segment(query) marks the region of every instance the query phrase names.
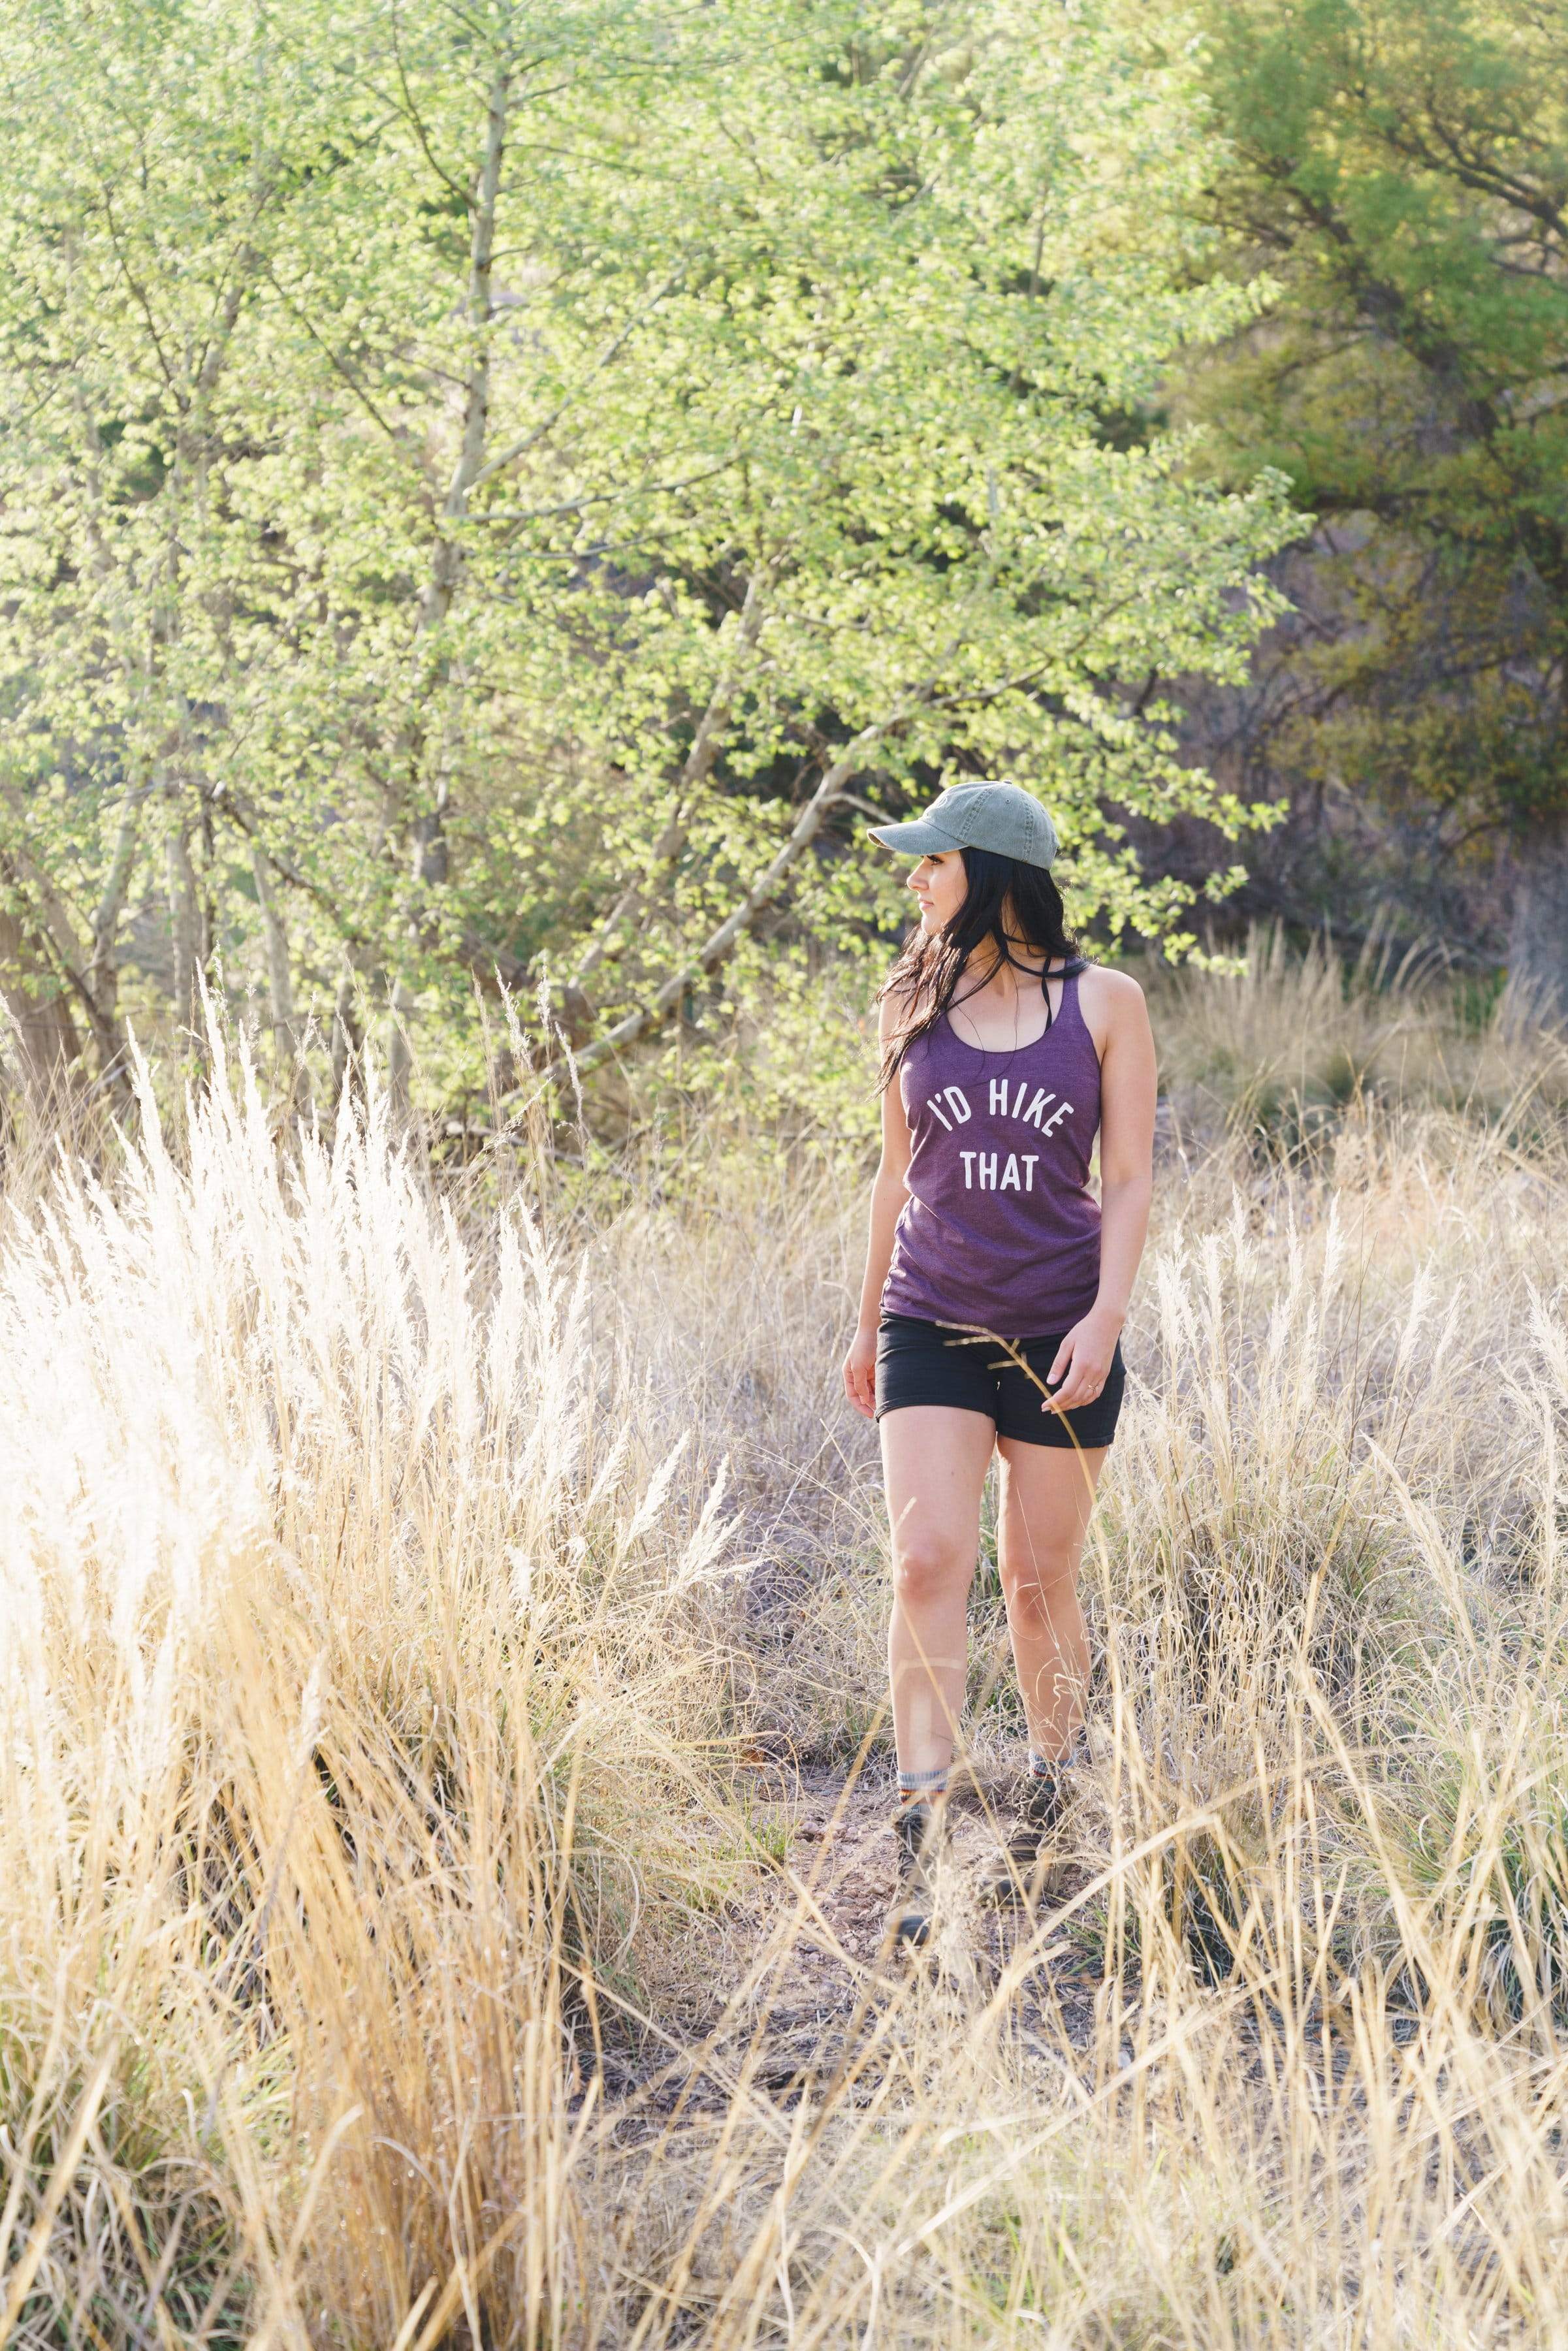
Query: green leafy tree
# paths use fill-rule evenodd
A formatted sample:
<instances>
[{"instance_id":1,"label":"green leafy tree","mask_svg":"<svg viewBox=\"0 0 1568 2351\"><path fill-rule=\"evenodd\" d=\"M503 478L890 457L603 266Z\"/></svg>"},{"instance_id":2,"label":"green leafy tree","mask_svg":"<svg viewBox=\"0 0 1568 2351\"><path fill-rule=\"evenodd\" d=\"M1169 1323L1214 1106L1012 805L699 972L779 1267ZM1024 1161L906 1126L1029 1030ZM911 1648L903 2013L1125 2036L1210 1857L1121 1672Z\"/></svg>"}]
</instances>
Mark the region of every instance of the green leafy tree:
<instances>
[{"instance_id":1,"label":"green leafy tree","mask_svg":"<svg viewBox=\"0 0 1568 2351\"><path fill-rule=\"evenodd\" d=\"M1327 714L1307 755L1385 799L1414 794L1448 810L1455 846L1487 838L1508 844L1516 873L1511 966L1538 998L1568 1007L1568 12L1554 0L1523 9L1479 0L1243 0L1209 12L1204 76L1224 137L1210 190L1217 214L1277 288L1266 322L1244 337L1204 387L1243 478L1265 461L1289 475L1298 501L1321 519L1316 561L1325 627L1314 661Z\"/></svg>"},{"instance_id":2,"label":"green leafy tree","mask_svg":"<svg viewBox=\"0 0 1568 2351\"><path fill-rule=\"evenodd\" d=\"M865 818L956 775L1007 770L1044 791L1060 815L1079 907L1105 936L1133 925L1181 948L1191 889L1141 872L1119 830L1128 813L1205 812L1235 837L1256 815L1177 758L1167 682L1183 673L1238 675L1270 600L1256 566L1293 526L1273 479L1222 493L1193 478L1186 441L1146 422L1174 354L1234 329L1248 298L1198 279L1197 152L1186 68L1162 66L1114 12L730 0L695 14L623 5L249 9L179 0L153 11L33 4L1 28L16 175L3 206L0 665L9 717L0 849L18 966L52 970L111 1069L128 1011L188 1013L198 977L217 967L266 991L281 1061L292 1064L307 1014L327 1020L340 1066L362 1004L385 1012L400 1081L411 1031L438 1088L474 1078L473 986L550 984L587 1066L657 1036L720 985L740 1004L813 958L884 938L900 879L858 841Z\"/></svg>"},{"instance_id":3,"label":"green leafy tree","mask_svg":"<svg viewBox=\"0 0 1568 2351\"><path fill-rule=\"evenodd\" d=\"M1160 684L1184 670L1235 671L1259 622L1256 559L1287 528L1273 484L1225 498L1187 480L1183 443L1117 430L1146 411L1174 349L1229 324L1228 293L1180 287L1191 257L1185 200L1196 183L1181 86L1103 26L1064 16L1044 39L1031 13L908 11L905 23L846 8L750 5L715 13L735 47L670 86L658 143L689 159L696 228L681 276L597 404L591 423L637 482L696 472L697 488L655 489L620 502L615 559L639 584L585 596L580 560L601 528L579 517L541 542L580 617L545 643L591 646L552 686L601 766L647 782L629 800L614 858L632 872L580 950L574 975L606 1022L587 1058L636 1038L737 947L760 908L800 872L844 930L888 900L863 867L804 866L811 843L851 831L865 792L887 804L956 774L1012 772L1058 810L1085 920L1176 935L1191 893L1143 873L1118 837L1118 814L1200 808L1237 832L1249 813L1176 758ZM638 918L650 903L671 911L686 951L651 964Z\"/></svg>"},{"instance_id":4,"label":"green leafy tree","mask_svg":"<svg viewBox=\"0 0 1568 2351\"><path fill-rule=\"evenodd\" d=\"M301 1006L336 980L335 1055L342 1059L357 976L396 1003L405 941L423 939L425 897L446 876L444 809L463 666L449 627L462 566L456 538L476 478L492 460L494 349L507 313L492 280L504 192L518 235L536 235L521 193L500 184L509 141L530 106L567 138L587 67L601 92L619 62L602 47L626 10L436 12L411 36L397 10L328 17L311 5L242 10L198 4L157 9L39 9L11 19L13 134L20 162L2 224L10 269L4 317L5 645L12 711L5 873L22 935L39 941L112 1066L121 1051L121 967L141 955L143 980L184 1022L219 950L261 953L280 1046L292 1052ZM526 387L537 405L555 396L548 352Z\"/></svg>"}]
</instances>

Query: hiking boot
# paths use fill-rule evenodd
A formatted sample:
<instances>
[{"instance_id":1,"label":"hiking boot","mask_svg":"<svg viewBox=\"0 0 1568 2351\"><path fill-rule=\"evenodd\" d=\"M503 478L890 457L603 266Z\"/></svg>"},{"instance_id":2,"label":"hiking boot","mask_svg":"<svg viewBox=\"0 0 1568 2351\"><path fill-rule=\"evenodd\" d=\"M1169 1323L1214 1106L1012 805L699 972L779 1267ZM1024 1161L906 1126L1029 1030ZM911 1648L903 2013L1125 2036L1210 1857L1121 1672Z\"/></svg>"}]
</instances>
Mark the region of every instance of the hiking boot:
<instances>
[{"instance_id":1,"label":"hiking boot","mask_svg":"<svg viewBox=\"0 0 1568 2351\"><path fill-rule=\"evenodd\" d=\"M894 1817L893 1826L898 1850L896 1891L887 1921L893 1941L919 1948L928 1940L933 1922L935 1865L942 1837L941 1805L916 1800L902 1806Z\"/></svg>"},{"instance_id":2,"label":"hiking boot","mask_svg":"<svg viewBox=\"0 0 1568 2351\"><path fill-rule=\"evenodd\" d=\"M1069 1783L1065 1771L1028 1780L1012 1820L1005 1829L1002 1844L981 1871L977 1887L982 1901L1031 1905L1040 1895L1051 1865L1059 1856L1059 1835L1069 1809Z\"/></svg>"}]
</instances>

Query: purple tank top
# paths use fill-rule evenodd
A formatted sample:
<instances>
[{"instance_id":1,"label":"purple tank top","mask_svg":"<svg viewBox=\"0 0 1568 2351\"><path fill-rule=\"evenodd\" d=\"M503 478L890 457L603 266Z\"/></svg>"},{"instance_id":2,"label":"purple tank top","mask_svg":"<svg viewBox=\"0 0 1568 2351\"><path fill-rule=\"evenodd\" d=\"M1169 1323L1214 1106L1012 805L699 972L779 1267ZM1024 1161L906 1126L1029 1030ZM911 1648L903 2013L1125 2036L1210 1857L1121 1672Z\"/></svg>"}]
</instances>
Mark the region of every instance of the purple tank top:
<instances>
[{"instance_id":1,"label":"purple tank top","mask_svg":"<svg viewBox=\"0 0 1568 2351\"><path fill-rule=\"evenodd\" d=\"M1100 1115L1100 1064L1079 1000L1078 975L1068 973L1058 1016L1040 1038L1017 1049L992 1050L971 1046L956 1034L946 1012L905 1050L898 1078L912 1138L906 1200L899 1215L881 1310L924 1319L978 1323L1014 1339L1062 1332L1093 1307L1100 1272L1100 1209L1087 1181Z\"/></svg>"}]
</instances>

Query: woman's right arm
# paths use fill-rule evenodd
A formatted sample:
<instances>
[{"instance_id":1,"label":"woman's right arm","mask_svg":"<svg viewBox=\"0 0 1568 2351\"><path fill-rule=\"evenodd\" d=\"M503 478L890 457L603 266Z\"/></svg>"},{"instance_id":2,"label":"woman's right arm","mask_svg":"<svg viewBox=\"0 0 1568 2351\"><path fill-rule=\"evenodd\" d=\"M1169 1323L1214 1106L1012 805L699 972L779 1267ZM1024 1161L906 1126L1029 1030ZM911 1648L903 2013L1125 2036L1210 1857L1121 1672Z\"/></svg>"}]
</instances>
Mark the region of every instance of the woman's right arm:
<instances>
[{"instance_id":1,"label":"woman's right arm","mask_svg":"<svg viewBox=\"0 0 1568 2351\"><path fill-rule=\"evenodd\" d=\"M844 1390L854 1407L867 1416L873 1416L876 1336L881 1297L891 1262L896 1221L907 1196L906 1176L912 1144L896 1072L882 1096L882 1152L871 1191L867 1255L855 1334L843 1364ZM879 1046L884 1043L894 1016L886 997L879 1008Z\"/></svg>"}]
</instances>

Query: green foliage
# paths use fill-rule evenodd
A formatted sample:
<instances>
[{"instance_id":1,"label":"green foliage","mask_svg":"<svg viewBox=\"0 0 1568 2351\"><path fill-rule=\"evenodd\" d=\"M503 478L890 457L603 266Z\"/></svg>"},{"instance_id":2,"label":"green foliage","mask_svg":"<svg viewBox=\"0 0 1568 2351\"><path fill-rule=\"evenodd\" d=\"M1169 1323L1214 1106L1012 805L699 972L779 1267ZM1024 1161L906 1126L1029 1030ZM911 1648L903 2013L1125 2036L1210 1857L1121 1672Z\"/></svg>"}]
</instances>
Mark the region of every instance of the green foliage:
<instances>
[{"instance_id":1,"label":"green foliage","mask_svg":"<svg viewBox=\"0 0 1568 2351\"><path fill-rule=\"evenodd\" d=\"M1242 277L1265 272L1275 295L1267 326L1241 338L1203 386L1198 409L1218 420L1240 479L1263 462L1284 472L1300 504L1318 516L1313 714L1285 747L1293 771L1395 803L1409 798L1449 810L1456 846L1500 826L1559 861L1568 790L1562 732L1563 661L1568 646L1568 414L1559 387L1568 355L1568 13L1558 0L1527 10L1468 0L1244 0L1206 9L1205 78L1219 131L1210 177L1211 216L1229 231Z\"/></svg>"},{"instance_id":2,"label":"green foliage","mask_svg":"<svg viewBox=\"0 0 1568 2351\"><path fill-rule=\"evenodd\" d=\"M18 932L36 942L111 1066L126 1019L186 1018L200 973L266 993L281 1058L334 1017L340 1060L367 1007L418 1035L431 1086L451 1098L482 1080L472 988L547 985L580 1047L632 1043L716 984L744 1010L758 965L831 949L883 961L906 902L862 822L956 776L1010 772L1052 803L1077 917L1103 939L1134 926L1183 951L1190 886L1138 872L1124 818L1201 812L1234 840L1260 815L1176 757L1168 681L1186 672L1236 679L1272 600L1255 567L1293 528L1274 475L1224 492L1194 478L1190 439L1158 422L1172 356L1234 329L1251 297L1202 277L1189 68L1164 62L1111 0L1041 20L1024 7L729 0L698 14L609 0L416 12L172 0L156 11L23 3L0 31L12 172L0 217L0 525L7 574L0 660L7 711L0 874Z\"/></svg>"}]
</instances>

